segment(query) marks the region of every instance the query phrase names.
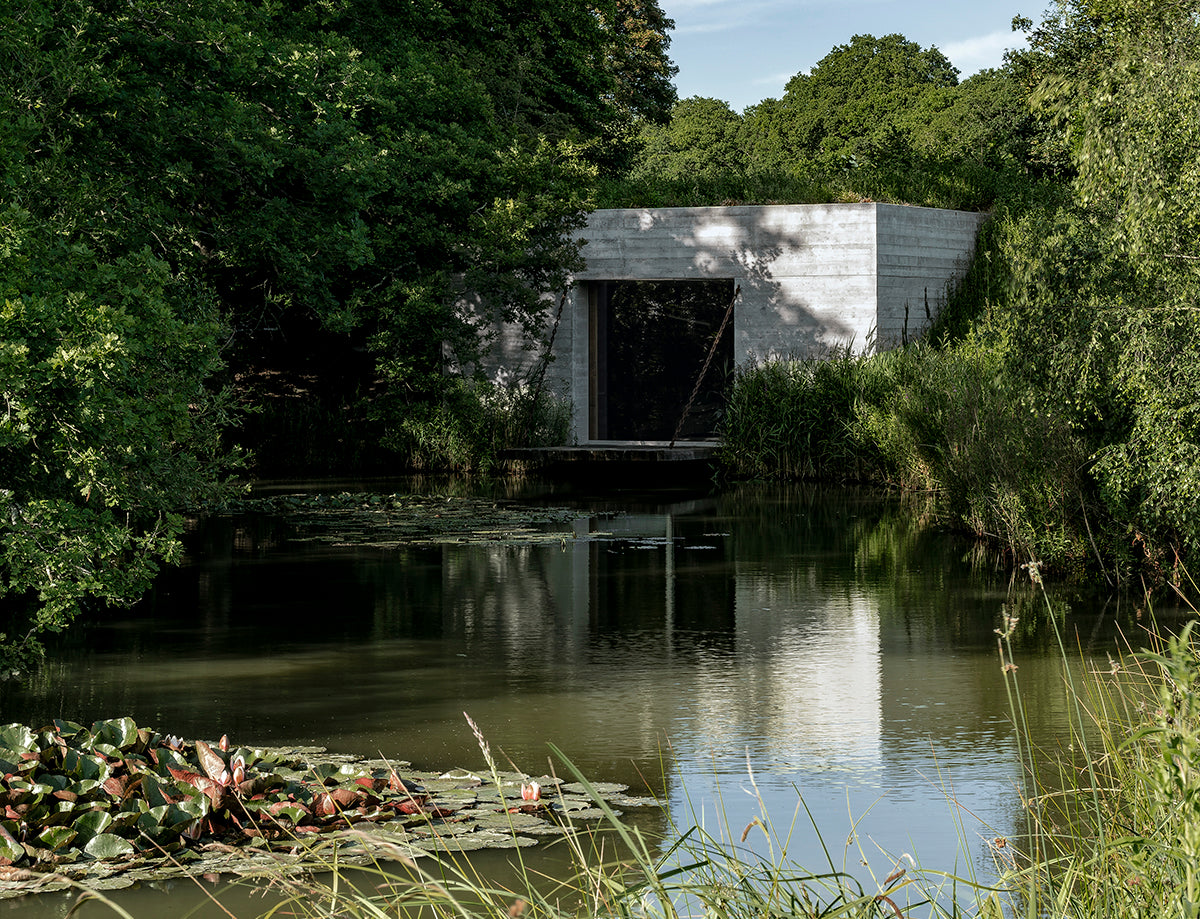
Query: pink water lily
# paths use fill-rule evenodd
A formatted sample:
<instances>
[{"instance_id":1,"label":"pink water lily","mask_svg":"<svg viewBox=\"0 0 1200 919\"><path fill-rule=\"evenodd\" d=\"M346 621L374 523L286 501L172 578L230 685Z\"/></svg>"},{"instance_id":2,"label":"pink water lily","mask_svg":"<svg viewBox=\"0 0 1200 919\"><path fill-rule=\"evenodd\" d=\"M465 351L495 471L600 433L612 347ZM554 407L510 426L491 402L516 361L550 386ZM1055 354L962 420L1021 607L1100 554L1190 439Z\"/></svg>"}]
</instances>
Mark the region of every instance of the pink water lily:
<instances>
[{"instance_id":1,"label":"pink water lily","mask_svg":"<svg viewBox=\"0 0 1200 919\"><path fill-rule=\"evenodd\" d=\"M535 780L528 783L523 783L521 789L522 799L525 801L539 801L541 796L541 789L539 784Z\"/></svg>"}]
</instances>

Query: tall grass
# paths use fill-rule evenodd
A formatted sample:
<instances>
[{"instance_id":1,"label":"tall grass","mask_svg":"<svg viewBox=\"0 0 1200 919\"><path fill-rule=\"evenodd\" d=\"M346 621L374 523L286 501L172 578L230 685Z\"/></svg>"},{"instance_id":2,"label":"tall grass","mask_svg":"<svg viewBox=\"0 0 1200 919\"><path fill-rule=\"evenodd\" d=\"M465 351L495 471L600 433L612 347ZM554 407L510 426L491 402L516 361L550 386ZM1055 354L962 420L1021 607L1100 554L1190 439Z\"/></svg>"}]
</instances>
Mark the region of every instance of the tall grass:
<instances>
[{"instance_id":1,"label":"tall grass","mask_svg":"<svg viewBox=\"0 0 1200 919\"><path fill-rule=\"evenodd\" d=\"M1016 914L1031 917L1158 919L1200 916L1200 648L1193 619L1178 634L1151 638L1149 650L1126 653L1111 661L1108 670L1094 670L1074 679L1068 667L1063 687L1072 728L1066 750L1047 752L1031 747L1023 723L1018 666L1012 661L1009 640L1016 623L1009 619L999 633L1001 654L1015 712L1027 778L1028 839L1022 859L1013 862L1002 882L1011 892ZM1029 570L1038 586L1041 580L1035 564ZM1063 636L1058 632L1061 653L1068 658Z\"/></svg>"},{"instance_id":2,"label":"tall grass","mask_svg":"<svg viewBox=\"0 0 1200 919\"><path fill-rule=\"evenodd\" d=\"M688 175L645 173L602 180L598 191L599 207L670 207L760 204L888 203L982 211L1031 184L1029 178L1012 170L995 169L972 161L943 161L914 157L903 161L854 164L846 162L813 162L796 169L716 169Z\"/></svg>"},{"instance_id":3,"label":"tall grass","mask_svg":"<svg viewBox=\"0 0 1200 919\"><path fill-rule=\"evenodd\" d=\"M1053 414L1037 411L1003 378L998 351L969 340L939 350L922 342L876 355L854 355L843 349L824 359L778 360L738 369L728 398L720 460L734 476L868 482L935 494L942 520L999 546L1013 558L1039 557L1061 570L1077 571L1088 556L1083 450L1067 423Z\"/></svg>"},{"instance_id":4,"label":"tall grass","mask_svg":"<svg viewBox=\"0 0 1200 919\"><path fill-rule=\"evenodd\" d=\"M857 420L857 405L873 386L868 362L845 349L835 349L828 356L754 363L737 368L728 396L722 424L721 463L733 476L848 481L878 480L883 472L882 457L871 441L860 436Z\"/></svg>"},{"instance_id":5,"label":"tall grass","mask_svg":"<svg viewBox=\"0 0 1200 919\"><path fill-rule=\"evenodd\" d=\"M647 836L613 810L596 787L555 749L570 776L587 788L604 817L602 825L569 824L559 843L569 850L570 869L558 876L536 873L515 849L513 879L505 883L483 876L467 858L447 852L416 860L411 850L375 833L350 830L308 849L306 859L314 871L300 874L281 871L269 879L273 903L259 914L259 918L344 919L399 919L408 917L562 919L603 916L618 919L786 919L916 917L947 919L961 914L961 890L980 889L983 916L1000 918L989 903L986 890L971 879L921 869L909 859L890 860L887 876L853 874L826 849L825 864L814 871L794 864L786 852L791 831L778 833L760 799L761 812L738 835L728 829L717 837L697 825L673 828L670 842ZM365 865L348 865L344 854L367 846L374 860ZM482 735L478 735L495 784L502 781ZM801 800L797 811L812 821Z\"/></svg>"}]
</instances>

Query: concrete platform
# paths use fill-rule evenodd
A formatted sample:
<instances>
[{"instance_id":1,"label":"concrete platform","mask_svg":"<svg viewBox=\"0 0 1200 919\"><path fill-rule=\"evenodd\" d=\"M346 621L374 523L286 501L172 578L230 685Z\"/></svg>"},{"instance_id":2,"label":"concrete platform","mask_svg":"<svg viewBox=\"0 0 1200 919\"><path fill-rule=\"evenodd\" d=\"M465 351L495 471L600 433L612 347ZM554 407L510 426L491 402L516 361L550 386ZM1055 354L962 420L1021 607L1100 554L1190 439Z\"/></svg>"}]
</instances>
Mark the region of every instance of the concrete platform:
<instances>
[{"instance_id":1,"label":"concrete platform","mask_svg":"<svg viewBox=\"0 0 1200 919\"><path fill-rule=\"evenodd\" d=\"M561 464L600 464L617 463L662 464L707 462L713 459L720 445L717 441L679 441L672 447L668 441L592 441L579 445L552 447L512 449L502 452L501 459L527 463L537 466Z\"/></svg>"}]
</instances>

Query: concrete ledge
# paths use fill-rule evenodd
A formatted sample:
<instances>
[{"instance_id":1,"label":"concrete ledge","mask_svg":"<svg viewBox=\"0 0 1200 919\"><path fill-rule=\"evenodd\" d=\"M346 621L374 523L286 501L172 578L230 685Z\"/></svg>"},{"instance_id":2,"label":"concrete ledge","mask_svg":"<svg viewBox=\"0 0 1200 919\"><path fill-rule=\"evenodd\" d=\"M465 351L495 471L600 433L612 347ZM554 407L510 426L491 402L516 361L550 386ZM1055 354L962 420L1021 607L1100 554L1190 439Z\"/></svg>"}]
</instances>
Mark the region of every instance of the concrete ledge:
<instances>
[{"instance_id":1,"label":"concrete ledge","mask_svg":"<svg viewBox=\"0 0 1200 919\"><path fill-rule=\"evenodd\" d=\"M668 442L637 442L597 441L580 445L553 447L510 449L499 454L501 459L543 465L566 463L576 464L617 463L653 463L706 462L712 459L720 447L718 442L677 442L673 448Z\"/></svg>"}]
</instances>

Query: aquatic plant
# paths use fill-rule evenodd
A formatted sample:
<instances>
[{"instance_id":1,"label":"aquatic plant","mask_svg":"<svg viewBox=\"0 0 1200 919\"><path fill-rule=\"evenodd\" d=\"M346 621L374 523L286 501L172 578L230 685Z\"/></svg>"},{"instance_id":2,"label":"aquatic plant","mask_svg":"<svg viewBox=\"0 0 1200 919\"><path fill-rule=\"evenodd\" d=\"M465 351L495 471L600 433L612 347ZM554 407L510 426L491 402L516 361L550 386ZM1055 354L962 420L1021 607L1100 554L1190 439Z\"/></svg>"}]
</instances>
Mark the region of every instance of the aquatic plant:
<instances>
[{"instance_id":1,"label":"aquatic plant","mask_svg":"<svg viewBox=\"0 0 1200 919\"><path fill-rule=\"evenodd\" d=\"M329 754L322 749L264 750L195 741L140 728L128 717L83 726L62 720L36 730L16 724L0 728L0 889L6 893L93 883L103 876L108 887L192 870L213 873L248 871L278 874L312 867L307 853L321 850L325 840L348 828L379 827L378 844L402 848L411 859L435 850L531 846L538 836L558 834L568 814L578 818L600 817L582 788L562 786L553 777L497 774L490 788L474 773L460 770L442 774L421 774L400 763ZM605 792L624 807L655 803L624 795L625 786L612 785ZM274 852L289 854L282 863ZM542 788L555 792L543 799Z\"/></svg>"},{"instance_id":2,"label":"aquatic plant","mask_svg":"<svg viewBox=\"0 0 1200 919\"><path fill-rule=\"evenodd\" d=\"M429 797L393 771L386 778L326 763L307 766L264 751L241 747L231 751L225 738L215 749L203 740L185 744L180 738L137 727L130 717L97 722L89 728L62 719L37 730L15 724L0 728L0 805L0 865L32 864L52 866L87 858L111 858L149 849L166 855L203 836L232 841L329 831L359 821L381 821L412 814L449 815L445 808L425 808Z\"/></svg>"}]
</instances>

